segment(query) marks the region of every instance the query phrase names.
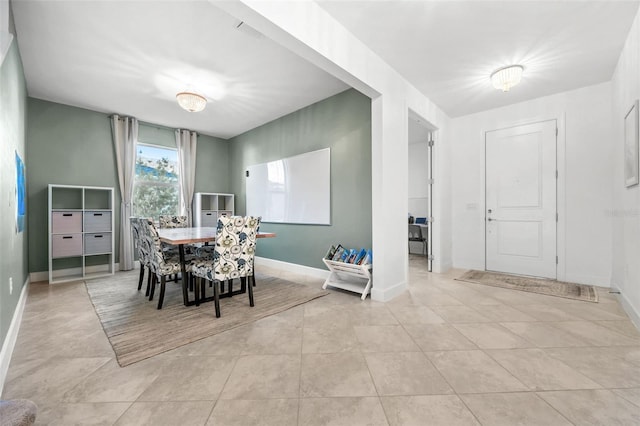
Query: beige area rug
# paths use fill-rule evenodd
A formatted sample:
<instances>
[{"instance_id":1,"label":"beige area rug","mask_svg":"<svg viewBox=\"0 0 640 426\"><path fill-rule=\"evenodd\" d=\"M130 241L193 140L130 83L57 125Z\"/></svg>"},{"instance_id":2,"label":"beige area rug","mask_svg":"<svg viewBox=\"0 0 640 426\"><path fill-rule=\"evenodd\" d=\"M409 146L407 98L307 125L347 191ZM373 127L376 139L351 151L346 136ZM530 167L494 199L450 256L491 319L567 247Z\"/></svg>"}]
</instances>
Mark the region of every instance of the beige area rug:
<instances>
[{"instance_id":1,"label":"beige area rug","mask_svg":"<svg viewBox=\"0 0 640 426\"><path fill-rule=\"evenodd\" d=\"M470 270L456 280L498 287L536 293L553 296L597 303L598 301L598 295L594 286L578 284L547 279L519 276L493 272L485 271Z\"/></svg>"},{"instance_id":2,"label":"beige area rug","mask_svg":"<svg viewBox=\"0 0 640 426\"><path fill-rule=\"evenodd\" d=\"M145 283L141 292L137 291L138 271L119 274L112 278L85 281L88 292L105 332L116 355L119 365L123 367L142 360L193 342L283 311L328 294L328 292L270 276L257 275L257 285L254 289L255 306L250 308L247 294L241 294L231 298L221 299L221 317L216 319L213 302L204 303L199 306L185 307L182 302L182 291L179 283L168 283L162 310L157 310L157 297L159 290L151 303L144 295ZM234 288L238 290L240 284L238 279L234 284ZM206 295L212 295L212 290L208 287Z\"/></svg>"}]
</instances>

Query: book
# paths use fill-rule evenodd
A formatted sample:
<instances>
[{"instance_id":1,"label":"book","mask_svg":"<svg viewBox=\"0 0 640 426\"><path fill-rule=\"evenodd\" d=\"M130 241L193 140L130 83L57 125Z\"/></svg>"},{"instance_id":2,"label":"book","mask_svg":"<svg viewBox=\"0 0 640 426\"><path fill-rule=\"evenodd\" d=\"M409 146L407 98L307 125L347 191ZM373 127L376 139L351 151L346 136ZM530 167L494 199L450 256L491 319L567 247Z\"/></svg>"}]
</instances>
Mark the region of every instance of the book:
<instances>
[{"instance_id":1,"label":"book","mask_svg":"<svg viewBox=\"0 0 640 426\"><path fill-rule=\"evenodd\" d=\"M334 255L335 255L336 247L333 245L332 244L330 248L328 251L325 256L325 259L330 260L332 260Z\"/></svg>"},{"instance_id":2,"label":"book","mask_svg":"<svg viewBox=\"0 0 640 426\"><path fill-rule=\"evenodd\" d=\"M366 249L362 248L358 253L356 257L353 262L355 264L361 264L362 260L366 255L367 252Z\"/></svg>"},{"instance_id":3,"label":"book","mask_svg":"<svg viewBox=\"0 0 640 426\"><path fill-rule=\"evenodd\" d=\"M341 257L339 261L344 262L346 262L348 259L350 252L350 250L348 249L344 249L344 250Z\"/></svg>"},{"instance_id":4,"label":"book","mask_svg":"<svg viewBox=\"0 0 640 426\"><path fill-rule=\"evenodd\" d=\"M367 254L363 257L360 264L362 265L371 264L373 263L373 257L372 252L371 250L367 250Z\"/></svg>"},{"instance_id":5,"label":"book","mask_svg":"<svg viewBox=\"0 0 640 426\"><path fill-rule=\"evenodd\" d=\"M355 249L351 249L348 257L346 261L348 263L355 263L355 260L358 254L358 251Z\"/></svg>"},{"instance_id":6,"label":"book","mask_svg":"<svg viewBox=\"0 0 640 426\"><path fill-rule=\"evenodd\" d=\"M341 258L344 252L344 248L339 244L338 245L332 259L330 260L336 261L340 261Z\"/></svg>"}]
</instances>

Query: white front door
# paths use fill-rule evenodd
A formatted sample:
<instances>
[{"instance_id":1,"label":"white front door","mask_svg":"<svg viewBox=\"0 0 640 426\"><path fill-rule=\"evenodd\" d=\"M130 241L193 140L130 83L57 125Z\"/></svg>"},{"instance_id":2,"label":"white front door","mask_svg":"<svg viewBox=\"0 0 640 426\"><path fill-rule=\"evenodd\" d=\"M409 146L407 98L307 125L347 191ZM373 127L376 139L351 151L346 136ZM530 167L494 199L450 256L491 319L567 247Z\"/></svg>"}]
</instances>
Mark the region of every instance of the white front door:
<instances>
[{"instance_id":1,"label":"white front door","mask_svg":"<svg viewBox=\"0 0 640 426\"><path fill-rule=\"evenodd\" d=\"M486 132L486 270L556 279L557 262L556 253L556 183L557 179L556 166L556 120L542 122Z\"/></svg>"}]
</instances>

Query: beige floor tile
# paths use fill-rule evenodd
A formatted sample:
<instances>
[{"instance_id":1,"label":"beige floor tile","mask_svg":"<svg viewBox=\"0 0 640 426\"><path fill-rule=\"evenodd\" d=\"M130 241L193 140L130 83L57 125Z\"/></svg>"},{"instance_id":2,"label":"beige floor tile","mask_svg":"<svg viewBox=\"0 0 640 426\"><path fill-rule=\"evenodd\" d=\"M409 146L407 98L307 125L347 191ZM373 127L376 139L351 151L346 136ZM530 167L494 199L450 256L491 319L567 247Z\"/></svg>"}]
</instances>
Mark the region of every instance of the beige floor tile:
<instances>
[{"instance_id":1,"label":"beige floor tile","mask_svg":"<svg viewBox=\"0 0 640 426\"><path fill-rule=\"evenodd\" d=\"M162 368L169 364L168 360L155 357L121 368L114 359L104 365L86 378L72 389L64 394L63 401L71 403L80 402L114 402L135 401L142 393L159 375Z\"/></svg>"},{"instance_id":2,"label":"beige floor tile","mask_svg":"<svg viewBox=\"0 0 640 426\"><path fill-rule=\"evenodd\" d=\"M545 322L504 322L499 323L517 335L530 342L535 346L542 348L566 347L589 346L586 341L560 328L553 326L553 323Z\"/></svg>"},{"instance_id":3,"label":"beige floor tile","mask_svg":"<svg viewBox=\"0 0 640 426\"><path fill-rule=\"evenodd\" d=\"M496 305L486 305L479 308L480 313L484 316L495 322L523 322L538 321L533 317L513 307L503 304L498 304Z\"/></svg>"},{"instance_id":4,"label":"beige floor tile","mask_svg":"<svg viewBox=\"0 0 640 426\"><path fill-rule=\"evenodd\" d=\"M303 426L353 426L357 425L378 426L384 426L388 425L380 400L376 397L361 397L359 398L306 398L300 400L300 409L298 425Z\"/></svg>"},{"instance_id":5,"label":"beige floor tile","mask_svg":"<svg viewBox=\"0 0 640 426\"><path fill-rule=\"evenodd\" d=\"M267 327L290 328L300 328L303 326L304 310L304 306L297 306L283 312L261 319L252 324L255 327Z\"/></svg>"},{"instance_id":6,"label":"beige floor tile","mask_svg":"<svg viewBox=\"0 0 640 426\"><path fill-rule=\"evenodd\" d=\"M302 345L302 328L297 328L256 327L250 330L245 341L245 346L242 352L243 355L252 354L300 354Z\"/></svg>"},{"instance_id":7,"label":"beige floor tile","mask_svg":"<svg viewBox=\"0 0 640 426\"><path fill-rule=\"evenodd\" d=\"M627 319L628 320L616 321L593 321L599 325L607 328L631 338L640 338L640 332L631 321Z\"/></svg>"},{"instance_id":8,"label":"beige floor tile","mask_svg":"<svg viewBox=\"0 0 640 426\"><path fill-rule=\"evenodd\" d=\"M515 349L511 350L488 350L489 355L524 384L531 390L553 390L576 389L597 389L602 387L565 363L547 355L543 349Z\"/></svg>"},{"instance_id":9,"label":"beige floor tile","mask_svg":"<svg viewBox=\"0 0 640 426\"><path fill-rule=\"evenodd\" d=\"M115 424L117 426L141 426L145 425L154 426L200 426L205 424L212 410L214 403L210 401L186 401L182 402L139 402L133 403L125 413Z\"/></svg>"},{"instance_id":10,"label":"beige floor tile","mask_svg":"<svg viewBox=\"0 0 640 426\"><path fill-rule=\"evenodd\" d=\"M318 354L303 354L302 359L302 369L300 379L300 396L305 398L310 397L340 397L373 396L377 395L367 364L363 355L358 352L350 353Z\"/></svg>"},{"instance_id":11,"label":"beige floor tile","mask_svg":"<svg viewBox=\"0 0 640 426\"><path fill-rule=\"evenodd\" d=\"M297 425L298 411L298 407L299 403L298 399L270 399L268 400L222 400L217 403L207 423L208 426L260 426L264 425L293 426Z\"/></svg>"},{"instance_id":12,"label":"beige floor tile","mask_svg":"<svg viewBox=\"0 0 640 426\"><path fill-rule=\"evenodd\" d=\"M231 357L222 357L186 356L175 359L159 372L158 376L139 397L137 401L183 401L196 399L201 400L216 400L227 380L235 363L235 359Z\"/></svg>"},{"instance_id":13,"label":"beige floor tile","mask_svg":"<svg viewBox=\"0 0 640 426\"><path fill-rule=\"evenodd\" d=\"M553 326L563 330L577 337L586 341L590 344L596 346L628 346L640 344L640 340L631 338L589 321L564 321L555 323L554 322Z\"/></svg>"},{"instance_id":14,"label":"beige floor tile","mask_svg":"<svg viewBox=\"0 0 640 426\"><path fill-rule=\"evenodd\" d=\"M452 326L474 343L480 348L485 349L498 348L502 349L517 348L524 348L533 346L532 344L514 334L507 329L498 324L492 323L467 323L463 324L455 324Z\"/></svg>"},{"instance_id":15,"label":"beige floor tile","mask_svg":"<svg viewBox=\"0 0 640 426\"><path fill-rule=\"evenodd\" d=\"M113 425L131 405L133 403L127 402L122 403L112 402L105 403L74 403L70 404L62 403L49 407L39 406L36 419L36 424L55 426L59 426L80 425L85 426L96 425Z\"/></svg>"},{"instance_id":16,"label":"beige floor tile","mask_svg":"<svg viewBox=\"0 0 640 426\"><path fill-rule=\"evenodd\" d=\"M353 328L360 343L360 349L364 352L403 352L418 351L419 348L403 328L402 326L357 326Z\"/></svg>"},{"instance_id":17,"label":"beige floor tile","mask_svg":"<svg viewBox=\"0 0 640 426\"><path fill-rule=\"evenodd\" d=\"M24 370L23 374L14 378L5 384L3 391L3 399L9 399L24 398L33 400L37 405L62 401L64 394L104 365L110 362L109 358L62 358L54 357L48 359L44 362L31 364L33 368Z\"/></svg>"},{"instance_id":18,"label":"beige floor tile","mask_svg":"<svg viewBox=\"0 0 640 426\"><path fill-rule=\"evenodd\" d=\"M305 327L303 332L302 353L326 353L349 352L359 349L359 342L353 328L346 328L338 330L330 328L309 328Z\"/></svg>"},{"instance_id":19,"label":"beige floor tile","mask_svg":"<svg viewBox=\"0 0 640 426\"><path fill-rule=\"evenodd\" d=\"M535 318L539 321L550 321L554 322L563 321L572 321L581 320L581 318L575 315L566 312L562 305L552 304L537 304L533 305L521 305L517 306L517 309Z\"/></svg>"},{"instance_id":20,"label":"beige floor tile","mask_svg":"<svg viewBox=\"0 0 640 426\"><path fill-rule=\"evenodd\" d=\"M558 349L546 349L545 352L554 358L558 359L602 386L606 388L623 388L640 387L640 379L639 366L623 359L621 354L619 358L608 348L580 348L579 350L567 348L562 348Z\"/></svg>"},{"instance_id":21,"label":"beige floor tile","mask_svg":"<svg viewBox=\"0 0 640 426\"><path fill-rule=\"evenodd\" d=\"M196 355L207 356L239 356L246 347L245 342L252 328L249 326L243 326L199 340L190 344L179 347L171 351L165 352L163 355L171 357L176 356L192 356Z\"/></svg>"},{"instance_id":22,"label":"beige floor tile","mask_svg":"<svg viewBox=\"0 0 640 426\"><path fill-rule=\"evenodd\" d=\"M425 306L395 306L390 309L392 313L398 321L400 323L404 325L409 324L441 324L445 322L442 318L429 308Z\"/></svg>"},{"instance_id":23,"label":"beige floor tile","mask_svg":"<svg viewBox=\"0 0 640 426\"><path fill-rule=\"evenodd\" d=\"M379 306L373 307L366 305L346 305L342 307L347 310L349 314L351 324L355 326L373 326L396 325L399 323L398 322L387 306Z\"/></svg>"},{"instance_id":24,"label":"beige floor tile","mask_svg":"<svg viewBox=\"0 0 640 426\"><path fill-rule=\"evenodd\" d=\"M451 325L445 324L438 324L436 325L406 325L404 328L423 351L465 350L466 349L477 349L476 345L468 339Z\"/></svg>"},{"instance_id":25,"label":"beige floor tile","mask_svg":"<svg viewBox=\"0 0 640 426\"><path fill-rule=\"evenodd\" d=\"M352 293L332 289L329 295L248 325L195 342L125 368L119 368L82 282L55 285L31 285L15 350L5 384L3 398L24 397L34 400L40 407L38 424L112 424L120 417L121 424L253 424L342 424L352 426L363 424L431 424L518 424L566 424L547 403L534 395L546 395L574 424L637 424L632 414L640 411L640 334L628 319L616 297L599 288L600 303L594 304L455 281L463 270L452 270L445 274L428 274L423 263L411 258L408 291L387 303L364 301ZM529 349L481 349L457 329L463 330L483 347L511 333L531 344ZM611 391L540 391L535 394L526 390L588 386L590 381ZM303 397L301 385L320 395L347 394L360 387L368 397ZM317 288L322 279L274 272ZM457 395L422 395L433 392L451 392L455 388L477 415L476 419ZM116 274L136 286L137 271ZM386 414L377 395L386 393L407 395L382 397ZM242 356L243 350L254 354Z\"/></svg>"},{"instance_id":26,"label":"beige floor tile","mask_svg":"<svg viewBox=\"0 0 640 426\"><path fill-rule=\"evenodd\" d=\"M249 355L240 357L237 361L227 382L220 396L221 399L244 399L283 398L298 398L300 370L300 355Z\"/></svg>"},{"instance_id":27,"label":"beige floor tile","mask_svg":"<svg viewBox=\"0 0 640 426\"><path fill-rule=\"evenodd\" d=\"M434 365L458 394L467 393L503 392L518 391L526 391L527 387L482 351L460 351L430 352L426 354Z\"/></svg>"},{"instance_id":28,"label":"beige floor tile","mask_svg":"<svg viewBox=\"0 0 640 426\"><path fill-rule=\"evenodd\" d=\"M387 396L396 395L413 395L446 394L453 393L452 389L428 359L422 352L403 352L399 353L370 353L365 355L366 361L374 381L378 394Z\"/></svg>"},{"instance_id":29,"label":"beige floor tile","mask_svg":"<svg viewBox=\"0 0 640 426\"><path fill-rule=\"evenodd\" d=\"M61 328L56 331L40 329L34 325L30 330L23 333L13 352L13 357L20 358L32 357L40 352L40 348L45 346L50 348L56 356L63 357L74 357L81 353L83 357L116 357L111 346L106 338L103 330L97 324L92 330L82 329L68 329Z\"/></svg>"},{"instance_id":30,"label":"beige floor tile","mask_svg":"<svg viewBox=\"0 0 640 426\"><path fill-rule=\"evenodd\" d=\"M437 306L458 306L465 305L461 301L452 296L451 295L441 291L435 292L426 292L416 291L413 289L409 289L412 295L412 299L416 305L421 305L430 307Z\"/></svg>"},{"instance_id":31,"label":"beige floor tile","mask_svg":"<svg viewBox=\"0 0 640 426\"><path fill-rule=\"evenodd\" d=\"M449 323L468 323L491 322L491 320L477 311L467 306L432 306L433 311Z\"/></svg>"},{"instance_id":32,"label":"beige floor tile","mask_svg":"<svg viewBox=\"0 0 640 426\"><path fill-rule=\"evenodd\" d=\"M343 328L352 326L351 319L348 311L341 305L325 304L321 305L317 304L305 304L304 317L303 321L304 327L317 328ZM327 299L324 297L320 299Z\"/></svg>"},{"instance_id":33,"label":"beige floor tile","mask_svg":"<svg viewBox=\"0 0 640 426\"><path fill-rule=\"evenodd\" d=\"M639 407L640 407L640 388L632 388L628 389L616 389L612 390L615 394L623 398Z\"/></svg>"},{"instance_id":34,"label":"beige floor tile","mask_svg":"<svg viewBox=\"0 0 640 426\"><path fill-rule=\"evenodd\" d=\"M460 396L467 406L480 421L483 426L511 426L515 425L530 426L571 426L572 424L557 411L534 393L524 392L526 393L502 393L467 395Z\"/></svg>"},{"instance_id":35,"label":"beige floor tile","mask_svg":"<svg viewBox=\"0 0 640 426\"><path fill-rule=\"evenodd\" d=\"M637 406L607 390L578 390L576 391L563 391L539 392L538 395L576 425L640 425L640 411Z\"/></svg>"},{"instance_id":36,"label":"beige floor tile","mask_svg":"<svg viewBox=\"0 0 640 426\"><path fill-rule=\"evenodd\" d=\"M390 425L393 426L420 426L428 424L430 426L473 426L480 425L472 414L458 396L452 395L420 395L416 396L406 396L382 397L381 400Z\"/></svg>"}]
</instances>

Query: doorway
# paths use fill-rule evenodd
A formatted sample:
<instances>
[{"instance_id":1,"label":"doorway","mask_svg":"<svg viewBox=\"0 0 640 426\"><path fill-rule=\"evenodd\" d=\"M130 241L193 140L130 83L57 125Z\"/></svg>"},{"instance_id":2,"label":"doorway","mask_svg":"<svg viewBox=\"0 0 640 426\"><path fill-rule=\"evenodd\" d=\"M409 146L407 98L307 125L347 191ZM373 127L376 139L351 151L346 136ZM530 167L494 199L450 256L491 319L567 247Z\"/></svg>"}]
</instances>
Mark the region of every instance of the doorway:
<instances>
[{"instance_id":1,"label":"doorway","mask_svg":"<svg viewBox=\"0 0 640 426\"><path fill-rule=\"evenodd\" d=\"M557 254L556 250L557 228L557 165L556 160L557 126L556 119L486 132L485 137L486 158L485 209L486 270L556 279L557 275Z\"/></svg>"},{"instance_id":2,"label":"doorway","mask_svg":"<svg viewBox=\"0 0 640 426\"><path fill-rule=\"evenodd\" d=\"M433 138L432 131L423 120L410 113L409 117L408 136L409 145L408 149L409 157L409 167L408 212L415 225L419 225L421 235L425 242L409 241L409 254L424 255L426 259L428 272L432 272L432 262L434 258L432 225L433 219L432 211L433 203Z\"/></svg>"}]
</instances>

